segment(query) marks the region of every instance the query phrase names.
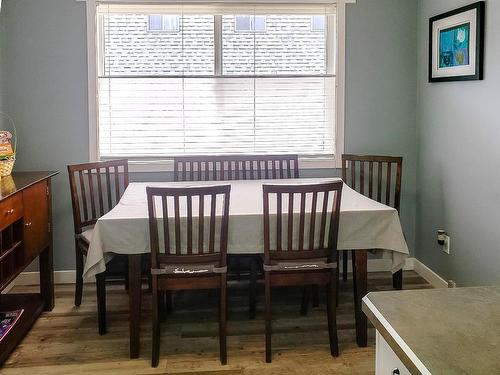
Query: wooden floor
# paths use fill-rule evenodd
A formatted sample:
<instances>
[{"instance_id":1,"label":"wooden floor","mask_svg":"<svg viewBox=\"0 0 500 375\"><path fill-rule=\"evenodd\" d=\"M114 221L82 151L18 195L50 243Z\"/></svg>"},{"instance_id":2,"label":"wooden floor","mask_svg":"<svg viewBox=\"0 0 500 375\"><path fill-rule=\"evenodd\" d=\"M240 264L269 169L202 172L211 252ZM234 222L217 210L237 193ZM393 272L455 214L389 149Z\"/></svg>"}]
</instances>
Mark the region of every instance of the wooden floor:
<instances>
[{"instance_id":1,"label":"wooden floor","mask_svg":"<svg viewBox=\"0 0 500 375\"><path fill-rule=\"evenodd\" d=\"M104 336L98 336L97 329L95 290L92 285L85 285L82 305L78 309L73 306L73 285L61 285L56 287L56 307L52 312L43 314L23 342L9 358L0 372L4 374L96 374L222 374L226 375L243 374L374 374L374 329L369 329L369 344L367 348L358 348L355 343L352 282L341 282L340 302L338 309L338 318L340 357L332 358L329 353L326 316L323 296L319 307L312 309L306 318L299 315L301 293L299 289L278 290L273 294L274 312L273 331L273 362L267 365L264 360L264 329L262 296L260 292L257 319L251 321L247 319L247 301L244 283L229 288L228 364L223 366L219 364L218 353L216 296L207 292L183 293L176 296L174 311L162 325L161 358L159 367L155 369L150 366L150 296L146 294L143 310L141 357L135 360L129 360L128 331L128 297L122 285L109 285L108 290L108 333ZM369 278L369 290L390 290L392 280L389 273L370 273ZM414 272L409 271L404 274L405 289L430 288L429 284ZM34 290L29 287L15 287L13 293Z\"/></svg>"}]
</instances>

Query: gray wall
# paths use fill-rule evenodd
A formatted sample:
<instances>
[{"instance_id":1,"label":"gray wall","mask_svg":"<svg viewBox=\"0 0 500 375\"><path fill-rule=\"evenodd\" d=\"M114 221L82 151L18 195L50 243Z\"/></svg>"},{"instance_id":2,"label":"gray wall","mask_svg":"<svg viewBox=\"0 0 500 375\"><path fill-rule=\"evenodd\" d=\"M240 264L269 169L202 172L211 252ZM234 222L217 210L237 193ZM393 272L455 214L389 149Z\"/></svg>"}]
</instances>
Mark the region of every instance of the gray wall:
<instances>
[{"instance_id":1,"label":"gray wall","mask_svg":"<svg viewBox=\"0 0 500 375\"><path fill-rule=\"evenodd\" d=\"M496 283L500 282L500 239L498 203L500 199L500 173L500 118L498 110L500 102L500 0L487 0L486 32L485 81L438 83L427 83L428 21L430 17L467 4L470 0L420 0L418 12L419 35L418 46L418 155L417 247L416 257L444 277L455 280L460 285L474 285ZM445 229L451 234L451 255L441 253L434 236L437 229Z\"/></svg>"},{"instance_id":2,"label":"gray wall","mask_svg":"<svg viewBox=\"0 0 500 375\"><path fill-rule=\"evenodd\" d=\"M3 81L4 77L4 55L6 35L5 22L2 21L2 16L0 12L0 111L3 111L4 109L3 105L5 92L4 87Z\"/></svg>"},{"instance_id":3,"label":"gray wall","mask_svg":"<svg viewBox=\"0 0 500 375\"><path fill-rule=\"evenodd\" d=\"M6 56L2 69L5 73L4 87L5 105L16 121L20 140L17 170L60 170L61 174L54 179L54 220L55 262L57 270L74 268L72 214L65 165L88 160L88 137L85 4L71 0L3 0L1 22L8 32L4 45ZM416 94L416 20L417 4L415 0L358 0L357 4L348 6L347 23L346 152L401 155L405 156L403 176L402 221L410 248L414 246L416 167L416 114L415 110ZM308 170L301 173L306 176L330 176L336 174L335 170ZM137 174L132 177L136 180L146 180L168 178L159 174Z\"/></svg>"}]
</instances>

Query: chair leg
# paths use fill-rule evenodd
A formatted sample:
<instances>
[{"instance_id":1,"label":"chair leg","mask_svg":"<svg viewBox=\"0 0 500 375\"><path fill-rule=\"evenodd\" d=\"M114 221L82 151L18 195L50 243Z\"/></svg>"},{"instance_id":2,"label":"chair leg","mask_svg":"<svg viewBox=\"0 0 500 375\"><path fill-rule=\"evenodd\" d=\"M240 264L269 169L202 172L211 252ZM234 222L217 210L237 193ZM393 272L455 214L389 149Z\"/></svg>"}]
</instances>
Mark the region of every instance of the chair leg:
<instances>
[{"instance_id":1,"label":"chair leg","mask_svg":"<svg viewBox=\"0 0 500 375\"><path fill-rule=\"evenodd\" d=\"M257 277L258 269L257 271L258 265L256 259L252 258L250 261L250 271L249 294L249 319L255 319L256 315L256 305L257 285Z\"/></svg>"},{"instance_id":2,"label":"chair leg","mask_svg":"<svg viewBox=\"0 0 500 375\"><path fill-rule=\"evenodd\" d=\"M157 367L159 363L160 338L160 332L159 309L159 299L162 294L158 292L157 284L153 285L152 296L152 361L152 367ZM156 283L153 281L154 284Z\"/></svg>"},{"instance_id":3,"label":"chair leg","mask_svg":"<svg viewBox=\"0 0 500 375\"><path fill-rule=\"evenodd\" d=\"M313 307L318 307L319 305L319 289L318 285L312 285L312 303Z\"/></svg>"},{"instance_id":4,"label":"chair leg","mask_svg":"<svg viewBox=\"0 0 500 375\"><path fill-rule=\"evenodd\" d=\"M159 299L158 305L159 307L159 316L160 322L165 322L167 314L166 299L166 292L160 292L158 293Z\"/></svg>"},{"instance_id":5,"label":"chair leg","mask_svg":"<svg viewBox=\"0 0 500 375\"><path fill-rule=\"evenodd\" d=\"M272 317L271 312L271 286L270 273L265 271L265 341L266 359L266 363L271 363L272 359L271 348L271 333L272 335L271 326L271 321Z\"/></svg>"},{"instance_id":6,"label":"chair leg","mask_svg":"<svg viewBox=\"0 0 500 375\"><path fill-rule=\"evenodd\" d=\"M151 292L152 292L153 287L152 284L152 276L150 275L148 275L148 291ZM142 285L142 280L141 283Z\"/></svg>"},{"instance_id":7,"label":"chair leg","mask_svg":"<svg viewBox=\"0 0 500 375\"><path fill-rule=\"evenodd\" d=\"M98 322L99 334L102 335L106 334L107 329L106 318L106 293L105 276L104 272L97 275L96 276L97 301L98 317Z\"/></svg>"},{"instance_id":8,"label":"chair leg","mask_svg":"<svg viewBox=\"0 0 500 375\"><path fill-rule=\"evenodd\" d=\"M310 295L309 287L305 285L303 288L302 295L301 308L300 312L302 316L303 316L307 315L308 311Z\"/></svg>"},{"instance_id":9,"label":"chair leg","mask_svg":"<svg viewBox=\"0 0 500 375\"><path fill-rule=\"evenodd\" d=\"M331 355L336 358L339 354L338 345L338 339L336 319L336 308L337 304L336 299L337 293L336 289L338 288L337 281L337 277L334 278L327 287L327 313L329 336L329 340ZM339 271L331 271L336 274Z\"/></svg>"},{"instance_id":10,"label":"chair leg","mask_svg":"<svg viewBox=\"0 0 500 375\"><path fill-rule=\"evenodd\" d=\"M342 252L343 266L343 270L342 277L343 281L347 281L348 267L348 257L349 259L348 251L344 251Z\"/></svg>"},{"instance_id":11,"label":"chair leg","mask_svg":"<svg viewBox=\"0 0 500 375\"><path fill-rule=\"evenodd\" d=\"M235 257L235 264L236 276L238 281L241 281L241 259L239 257Z\"/></svg>"},{"instance_id":12,"label":"chair leg","mask_svg":"<svg viewBox=\"0 0 500 375\"><path fill-rule=\"evenodd\" d=\"M173 310L173 294L171 291L167 291L166 294L166 312L167 314L171 314Z\"/></svg>"},{"instance_id":13,"label":"chair leg","mask_svg":"<svg viewBox=\"0 0 500 375\"><path fill-rule=\"evenodd\" d=\"M226 340L227 320L227 308L226 304L227 300L226 289L227 285L226 280L226 273L221 276L221 283L219 299L220 304L219 319L219 333L220 355L220 361L222 365L227 365L227 344Z\"/></svg>"},{"instance_id":14,"label":"chair leg","mask_svg":"<svg viewBox=\"0 0 500 375\"><path fill-rule=\"evenodd\" d=\"M125 264L125 270L126 270L124 275L125 289L128 293L129 289L129 281L128 268L129 270L128 261L128 257L126 257Z\"/></svg>"},{"instance_id":15,"label":"chair leg","mask_svg":"<svg viewBox=\"0 0 500 375\"><path fill-rule=\"evenodd\" d=\"M83 254L79 248L77 240L75 242L75 249L76 265L76 269L75 292L75 300L74 302L75 306L81 306L83 287L83 278L84 258Z\"/></svg>"},{"instance_id":16,"label":"chair leg","mask_svg":"<svg viewBox=\"0 0 500 375\"><path fill-rule=\"evenodd\" d=\"M403 271L402 269L393 274L393 288L397 290L402 290L403 286Z\"/></svg>"}]
</instances>

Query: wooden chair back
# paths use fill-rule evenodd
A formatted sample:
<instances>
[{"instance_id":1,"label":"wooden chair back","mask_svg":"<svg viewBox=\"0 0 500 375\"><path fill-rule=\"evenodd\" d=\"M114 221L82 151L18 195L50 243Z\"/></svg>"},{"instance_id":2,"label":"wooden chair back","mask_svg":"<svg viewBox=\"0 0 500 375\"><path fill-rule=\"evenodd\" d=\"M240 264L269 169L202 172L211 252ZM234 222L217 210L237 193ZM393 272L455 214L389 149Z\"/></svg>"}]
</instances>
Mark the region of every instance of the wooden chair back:
<instances>
[{"instance_id":1,"label":"wooden chair back","mask_svg":"<svg viewBox=\"0 0 500 375\"><path fill-rule=\"evenodd\" d=\"M101 162L87 163L67 166L68 170L71 194L73 213L75 234L81 234L82 228L94 225L98 218L111 210L119 201L129 183L128 166L128 159L117 160Z\"/></svg>"},{"instance_id":2,"label":"wooden chair back","mask_svg":"<svg viewBox=\"0 0 500 375\"><path fill-rule=\"evenodd\" d=\"M147 192L151 253L152 269L160 269L163 265L182 264L198 264L217 263L218 267L225 267L226 263L230 194L230 185L177 188L153 187L147 187Z\"/></svg>"},{"instance_id":3,"label":"wooden chair back","mask_svg":"<svg viewBox=\"0 0 500 375\"><path fill-rule=\"evenodd\" d=\"M326 258L330 261L337 262L337 243L341 197L343 182L337 181L329 183L302 185L263 185L264 237L265 264L270 264L274 261L285 260L293 260L297 261L318 258ZM272 231L270 222L273 221L275 240L271 240ZM275 247L270 243L275 242ZM286 237L284 232L286 227Z\"/></svg>"},{"instance_id":4,"label":"wooden chair back","mask_svg":"<svg viewBox=\"0 0 500 375\"><path fill-rule=\"evenodd\" d=\"M208 155L204 156L183 156L174 158L174 177L175 181L189 181L216 180L220 181L233 180L279 179L299 178L298 155L222 155L218 156Z\"/></svg>"},{"instance_id":5,"label":"wooden chair back","mask_svg":"<svg viewBox=\"0 0 500 375\"><path fill-rule=\"evenodd\" d=\"M342 154L342 178L345 183L353 189L366 196L379 202L395 208L399 212L400 208L401 186L402 162L402 157L367 155Z\"/></svg>"}]
</instances>

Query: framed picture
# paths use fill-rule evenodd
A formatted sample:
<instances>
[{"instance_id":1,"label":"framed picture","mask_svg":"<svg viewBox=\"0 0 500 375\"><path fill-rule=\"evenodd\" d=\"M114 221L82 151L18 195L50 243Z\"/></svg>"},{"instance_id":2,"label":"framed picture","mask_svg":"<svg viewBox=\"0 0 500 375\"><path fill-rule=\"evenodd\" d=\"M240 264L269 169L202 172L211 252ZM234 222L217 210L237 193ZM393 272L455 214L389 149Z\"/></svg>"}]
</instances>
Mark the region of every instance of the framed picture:
<instances>
[{"instance_id":1,"label":"framed picture","mask_svg":"<svg viewBox=\"0 0 500 375\"><path fill-rule=\"evenodd\" d=\"M485 13L485 2L481 1L431 18L429 24L429 82L483 80L484 21Z\"/></svg>"}]
</instances>

